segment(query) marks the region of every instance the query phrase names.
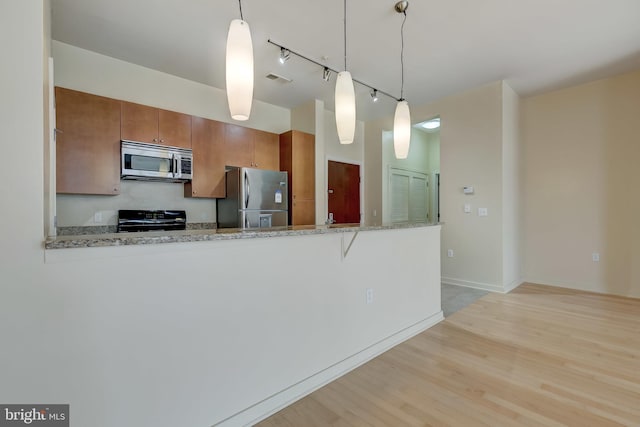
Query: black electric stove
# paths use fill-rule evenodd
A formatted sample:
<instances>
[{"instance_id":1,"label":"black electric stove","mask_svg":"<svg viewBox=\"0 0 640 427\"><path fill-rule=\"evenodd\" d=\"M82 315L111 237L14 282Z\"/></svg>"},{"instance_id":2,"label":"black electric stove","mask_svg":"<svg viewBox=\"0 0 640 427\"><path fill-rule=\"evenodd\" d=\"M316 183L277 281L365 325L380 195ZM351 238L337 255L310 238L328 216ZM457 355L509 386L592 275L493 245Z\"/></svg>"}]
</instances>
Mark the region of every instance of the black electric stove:
<instances>
[{"instance_id":1,"label":"black electric stove","mask_svg":"<svg viewBox=\"0 0 640 427\"><path fill-rule=\"evenodd\" d=\"M118 223L117 232L124 232L159 231L172 230L186 230L186 212L183 210L118 210Z\"/></svg>"}]
</instances>

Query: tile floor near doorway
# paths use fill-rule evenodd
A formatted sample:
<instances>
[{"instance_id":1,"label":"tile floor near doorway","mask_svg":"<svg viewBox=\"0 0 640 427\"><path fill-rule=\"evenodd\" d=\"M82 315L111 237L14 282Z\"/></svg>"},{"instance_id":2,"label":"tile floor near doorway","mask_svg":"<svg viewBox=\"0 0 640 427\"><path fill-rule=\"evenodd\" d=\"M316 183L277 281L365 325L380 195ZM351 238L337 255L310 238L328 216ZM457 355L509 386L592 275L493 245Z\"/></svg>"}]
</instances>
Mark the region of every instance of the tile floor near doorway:
<instances>
[{"instance_id":1,"label":"tile floor near doorway","mask_svg":"<svg viewBox=\"0 0 640 427\"><path fill-rule=\"evenodd\" d=\"M442 284L441 287L441 294L442 308L444 316L447 317L459 310L469 305L488 293L487 291L465 287L452 285Z\"/></svg>"}]
</instances>

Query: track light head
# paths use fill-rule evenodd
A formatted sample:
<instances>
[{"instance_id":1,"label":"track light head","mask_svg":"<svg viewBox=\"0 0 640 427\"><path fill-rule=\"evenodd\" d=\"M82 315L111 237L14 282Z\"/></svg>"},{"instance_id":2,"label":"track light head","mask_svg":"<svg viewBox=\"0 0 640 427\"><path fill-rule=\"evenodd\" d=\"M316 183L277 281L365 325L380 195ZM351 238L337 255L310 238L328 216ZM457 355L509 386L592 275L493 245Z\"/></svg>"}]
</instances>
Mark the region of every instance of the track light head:
<instances>
[{"instance_id":1,"label":"track light head","mask_svg":"<svg viewBox=\"0 0 640 427\"><path fill-rule=\"evenodd\" d=\"M279 63L283 64L290 59L290 52L289 50L282 47L280 51Z\"/></svg>"},{"instance_id":2,"label":"track light head","mask_svg":"<svg viewBox=\"0 0 640 427\"><path fill-rule=\"evenodd\" d=\"M398 1L395 5L394 7L397 13L406 13L406 11L408 7L408 1Z\"/></svg>"},{"instance_id":3,"label":"track light head","mask_svg":"<svg viewBox=\"0 0 640 427\"><path fill-rule=\"evenodd\" d=\"M327 82L330 80L331 72L329 69L330 68L325 67L323 71L323 80Z\"/></svg>"},{"instance_id":4,"label":"track light head","mask_svg":"<svg viewBox=\"0 0 640 427\"><path fill-rule=\"evenodd\" d=\"M371 93L370 94L373 102L377 102L378 100L378 93L377 89L372 89Z\"/></svg>"}]
</instances>

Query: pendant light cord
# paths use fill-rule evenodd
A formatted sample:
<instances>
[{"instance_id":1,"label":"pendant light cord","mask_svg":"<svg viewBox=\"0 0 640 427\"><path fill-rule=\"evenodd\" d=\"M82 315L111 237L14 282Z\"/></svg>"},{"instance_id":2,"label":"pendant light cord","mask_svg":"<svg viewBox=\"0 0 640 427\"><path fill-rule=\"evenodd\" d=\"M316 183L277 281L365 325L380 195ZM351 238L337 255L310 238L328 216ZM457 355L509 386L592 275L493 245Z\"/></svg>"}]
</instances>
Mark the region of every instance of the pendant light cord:
<instances>
[{"instance_id":1,"label":"pendant light cord","mask_svg":"<svg viewBox=\"0 0 640 427\"><path fill-rule=\"evenodd\" d=\"M404 27L406 20L407 16L406 11L403 12L404 16L403 21L401 27L401 82L401 91L400 100L404 100L403 92L404 88L404 58L403 60L404 52Z\"/></svg>"},{"instance_id":2,"label":"pendant light cord","mask_svg":"<svg viewBox=\"0 0 640 427\"><path fill-rule=\"evenodd\" d=\"M241 20L244 21L242 9L242 5L241 0L239 0L239 4L240 14Z\"/></svg>"},{"instance_id":3,"label":"pendant light cord","mask_svg":"<svg viewBox=\"0 0 640 427\"><path fill-rule=\"evenodd\" d=\"M346 4L346 0L344 0L344 23L343 21L344 29L344 69L346 72L347 68L347 17L346 15L347 11Z\"/></svg>"}]
</instances>

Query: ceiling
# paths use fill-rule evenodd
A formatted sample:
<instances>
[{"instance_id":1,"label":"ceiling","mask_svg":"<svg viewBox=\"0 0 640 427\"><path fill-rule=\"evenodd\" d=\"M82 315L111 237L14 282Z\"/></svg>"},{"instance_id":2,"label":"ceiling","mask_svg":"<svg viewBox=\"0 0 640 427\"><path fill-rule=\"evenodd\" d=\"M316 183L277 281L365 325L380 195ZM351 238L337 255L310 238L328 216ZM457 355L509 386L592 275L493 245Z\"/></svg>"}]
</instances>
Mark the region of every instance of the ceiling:
<instances>
[{"instance_id":1,"label":"ceiling","mask_svg":"<svg viewBox=\"0 0 640 427\"><path fill-rule=\"evenodd\" d=\"M477 1L461 0L437 1L413 0L408 7L404 36L405 81L404 96L411 105L419 105L490 82L504 79L518 93L525 96L640 68L640 0L634 0L481 0ZM52 35L55 40L219 88L225 89L225 44L230 19L239 18L239 2L232 0L52 0ZM322 99L332 111L335 76L328 83L322 80L322 68L294 56L283 65L278 62L279 49L268 43L269 39L335 69L344 69L343 0L242 0L244 18L250 25L254 45L255 71L254 98L290 109L313 99ZM395 0L347 0L347 68L354 78L400 98L400 31L402 16L394 11ZM382 95L377 103L371 102L368 88L356 84L358 120L368 120L393 114L395 101ZM270 72L292 79L291 83L270 80L265 77Z\"/></svg>"}]
</instances>

